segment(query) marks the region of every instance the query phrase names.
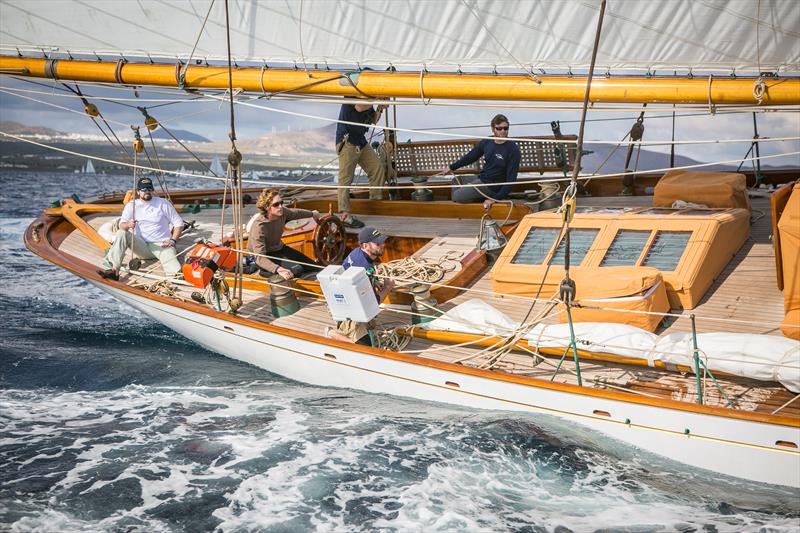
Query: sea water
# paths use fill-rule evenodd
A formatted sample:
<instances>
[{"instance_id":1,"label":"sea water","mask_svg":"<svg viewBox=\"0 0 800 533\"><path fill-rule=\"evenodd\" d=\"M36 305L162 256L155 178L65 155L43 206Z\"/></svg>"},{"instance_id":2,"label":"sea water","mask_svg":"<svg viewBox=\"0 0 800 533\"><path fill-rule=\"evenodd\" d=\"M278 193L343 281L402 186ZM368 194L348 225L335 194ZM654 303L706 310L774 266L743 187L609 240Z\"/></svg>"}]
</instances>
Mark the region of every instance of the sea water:
<instances>
[{"instance_id":1,"label":"sea water","mask_svg":"<svg viewBox=\"0 0 800 533\"><path fill-rule=\"evenodd\" d=\"M4 327L0 341L0 531L194 531L360 531L679 532L800 531L800 491L745 482L699 470L650 455L547 416L475 410L299 383L209 352L115 300L76 277L28 252L22 242L22 232L52 197L88 196L129 186L130 177L3 172L0 176L0 311ZM187 180L172 187L196 184Z\"/></svg>"}]
</instances>

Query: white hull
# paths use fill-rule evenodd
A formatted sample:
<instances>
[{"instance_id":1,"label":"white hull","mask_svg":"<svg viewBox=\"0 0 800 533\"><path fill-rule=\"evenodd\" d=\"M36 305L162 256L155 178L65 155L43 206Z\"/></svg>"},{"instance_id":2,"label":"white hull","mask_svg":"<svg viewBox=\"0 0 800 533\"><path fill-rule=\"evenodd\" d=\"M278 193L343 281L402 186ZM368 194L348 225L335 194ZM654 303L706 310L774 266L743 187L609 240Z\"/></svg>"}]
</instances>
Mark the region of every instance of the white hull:
<instances>
[{"instance_id":1,"label":"white hull","mask_svg":"<svg viewBox=\"0 0 800 533\"><path fill-rule=\"evenodd\" d=\"M368 392L398 395L477 408L551 414L582 425L640 448L686 464L753 481L800 488L800 451L775 445L777 441L800 442L800 429L783 426L573 393L569 391L542 388L372 355L250 327L166 304L103 284L95 285L184 336L211 350L297 381L318 385L360 389ZM611 416L597 415L598 410Z\"/></svg>"}]
</instances>

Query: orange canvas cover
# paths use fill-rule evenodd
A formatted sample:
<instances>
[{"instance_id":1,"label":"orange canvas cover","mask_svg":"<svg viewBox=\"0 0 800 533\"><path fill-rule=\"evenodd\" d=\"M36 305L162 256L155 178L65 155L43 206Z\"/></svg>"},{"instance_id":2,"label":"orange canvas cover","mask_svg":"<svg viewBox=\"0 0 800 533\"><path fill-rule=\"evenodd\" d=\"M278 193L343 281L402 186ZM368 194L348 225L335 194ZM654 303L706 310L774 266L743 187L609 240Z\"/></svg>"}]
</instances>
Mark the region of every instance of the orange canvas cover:
<instances>
[{"instance_id":1,"label":"orange canvas cover","mask_svg":"<svg viewBox=\"0 0 800 533\"><path fill-rule=\"evenodd\" d=\"M211 281L215 273L218 269L229 270L235 267L237 258L236 252L230 248L219 246L209 242L199 242L188 254L182 268L182 272L185 280L189 283L199 288L205 288Z\"/></svg>"},{"instance_id":2,"label":"orange canvas cover","mask_svg":"<svg viewBox=\"0 0 800 533\"><path fill-rule=\"evenodd\" d=\"M781 252L783 275L784 306L786 315L781 330L786 337L800 340L800 297L800 184L795 184L788 202L785 207L778 223Z\"/></svg>"},{"instance_id":3,"label":"orange canvas cover","mask_svg":"<svg viewBox=\"0 0 800 533\"><path fill-rule=\"evenodd\" d=\"M714 208L741 208L750 209L750 204L746 186L746 179L743 174L733 173L688 171L684 170L670 170L659 180L654 190L653 207L671 207L676 200L705 205Z\"/></svg>"},{"instance_id":4,"label":"orange canvas cover","mask_svg":"<svg viewBox=\"0 0 800 533\"><path fill-rule=\"evenodd\" d=\"M654 333L664 317L660 315L641 314L635 311L661 313L668 312L670 308L665 284L660 272L656 269L645 267L605 267L601 269L593 268L580 268L570 271L576 285L576 302L586 307L576 307L571 309L572 320L576 322L607 322L628 324ZM562 324L568 320L562 304L559 319ZM626 312L617 312L612 309L619 309Z\"/></svg>"}]
</instances>

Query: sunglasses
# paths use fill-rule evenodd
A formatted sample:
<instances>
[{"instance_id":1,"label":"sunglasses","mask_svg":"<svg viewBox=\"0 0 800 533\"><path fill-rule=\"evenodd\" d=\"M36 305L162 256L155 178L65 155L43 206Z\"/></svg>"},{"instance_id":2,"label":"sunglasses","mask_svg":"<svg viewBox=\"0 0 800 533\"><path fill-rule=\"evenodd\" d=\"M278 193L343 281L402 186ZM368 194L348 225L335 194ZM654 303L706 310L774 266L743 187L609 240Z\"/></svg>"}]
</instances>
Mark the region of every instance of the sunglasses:
<instances>
[{"instance_id":1,"label":"sunglasses","mask_svg":"<svg viewBox=\"0 0 800 533\"><path fill-rule=\"evenodd\" d=\"M495 126L494 129L498 131L507 131L509 130L509 126L502 127L498 126Z\"/></svg>"},{"instance_id":2,"label":"sunglasses","mask_svg":"<svg viewBox=\"0 0 800 533\"><path fill-rule=\"evenodd\" d=\"M284 203L283 201L279 201L271 204L272 207L280 207L284 205Z\"/></svg>"}]
</instances>

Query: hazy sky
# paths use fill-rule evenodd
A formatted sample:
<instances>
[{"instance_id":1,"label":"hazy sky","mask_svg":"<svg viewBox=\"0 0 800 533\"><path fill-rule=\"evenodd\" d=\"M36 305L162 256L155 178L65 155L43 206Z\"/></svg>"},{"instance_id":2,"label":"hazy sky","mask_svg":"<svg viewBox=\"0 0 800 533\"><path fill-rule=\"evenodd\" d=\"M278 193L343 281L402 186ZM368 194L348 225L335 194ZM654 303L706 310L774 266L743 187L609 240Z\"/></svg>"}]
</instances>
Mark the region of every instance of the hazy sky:
<instances>
[{"instance_id":1,"label":"hazy sky","mask_svg":"<svg viewBox=\"0 0 800 533\"><path fill-rule=\"evenodd\" d=\"M511 135L549 135L551 120L562 120L561 131L566 134L577 134L580 111L515 109L513 104L497 108L480 107L480 102L467 108L420 104L398 107L397 124L399 128L440 130L472 135L489 135L488 124L494 114L501 112L509 118L512 126ZM20 93L28 97L71 109L77 113L67 111L5 93L0 93L0 120L20 122L29 125L44 126L64 132L99 133L94 125L82 112L80 99L59 97L60 91L15 80L7 76L0 76L0 89L38 91L44 94ZM241 139L258 137L272 132L322 127L337 119L339 104L277 100L259 100L254 102L259 108L236 106L237 135ZM215 102L191 102L150 109L150 113L170 128L188 130L216 141L226 140L229 124L228 106ZM675 129L675 140L751 139L753 135L753 118L751 113L710 115L702 109L695 111L679 111ZM638 111L607 111L589 110L586 132L586 140L619 141L638 117ZM749 142L732 144L678 145L675 153L705 162L743 158L749 147ZM763 137L779 137L800 136L800 113L759 113L757 117L759 134ZM132 138L130 124L142 124L142 115L137 109L92 98L107 119L120 122L111 124L121 138ZM106 89L82 86L84 94L95 96L113 95L129 106L141 105L156 106L165 102L142 102L143 98L175 100L175 92L138 90L138 99L132 89ZM645 114L645 141L670 141L672 125L670 105L650 105L656 109ZM800 151L800 141L761 143L761 155L767 155ZM796 155L763 161L767 165L800 167L800 158ZM399 139L425 140L422 134L399 132ZM445 130L451 127L486 125L475 128ZM647 148L668 153L669 146ZM278 111L304 114L310 117L295 116ZM699 113L704 116L679 116ZM53 82L41 81L49 86Z\"/></svg>"}]
</instances>

